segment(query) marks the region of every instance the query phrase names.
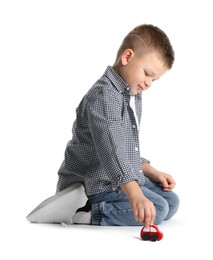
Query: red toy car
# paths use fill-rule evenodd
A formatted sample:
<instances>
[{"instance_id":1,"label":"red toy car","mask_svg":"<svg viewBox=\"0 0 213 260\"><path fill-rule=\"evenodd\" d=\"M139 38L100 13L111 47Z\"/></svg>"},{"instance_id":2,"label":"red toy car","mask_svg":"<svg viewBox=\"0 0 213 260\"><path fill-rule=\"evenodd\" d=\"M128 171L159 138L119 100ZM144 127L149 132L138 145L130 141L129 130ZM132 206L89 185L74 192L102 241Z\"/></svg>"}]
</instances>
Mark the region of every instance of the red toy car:
<instances>
[{"instance_id":1,"label":"red toy car","mask_svg":"<svg viewBox=\"0 0 213 260\"><path fill-rule=\"evenodd\" d=\"M163 233L159 230L158 226L153 224L148 227L144 227L141 229L140 236L142 240L147 240L154 241L161 240L163 237Z\"/></svg>"}]
</instances>

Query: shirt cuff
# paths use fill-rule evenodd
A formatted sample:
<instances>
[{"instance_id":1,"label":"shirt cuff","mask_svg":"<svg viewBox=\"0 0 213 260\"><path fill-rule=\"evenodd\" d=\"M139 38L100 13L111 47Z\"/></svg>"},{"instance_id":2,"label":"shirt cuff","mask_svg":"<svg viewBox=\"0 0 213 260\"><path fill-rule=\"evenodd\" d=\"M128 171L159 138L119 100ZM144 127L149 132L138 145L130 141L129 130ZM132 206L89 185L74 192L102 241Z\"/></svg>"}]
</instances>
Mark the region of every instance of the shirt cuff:
<instances>
[{"instance_id":1,"label":"shirt cuff","mask_svg":"<svg viewBox=\"0 0 213 260\"><path fill-rule=\"evenodd\" d=\"M112 183L112 187L113 191L117 191L121 186L123 184L127 183L131 181L137 181L135 182L142 184L140 185L144 185L145 181L145 178L143 173L142 170L139 170L138 174L134 173L136 172L131 172L131 174L123 175L121 175L113 180Z\"/></svg>"},{"instance_id":2,"label":"shirt cuff","mask_svg":"<svg viewBox=\"0 0 213 260\"><path fill-rule=\"evenodd\" d=\"M146 163L150 164L150 161L142 157L141 158L141 164L142 166L145 162Z\"/></svg>"}]
</instances>

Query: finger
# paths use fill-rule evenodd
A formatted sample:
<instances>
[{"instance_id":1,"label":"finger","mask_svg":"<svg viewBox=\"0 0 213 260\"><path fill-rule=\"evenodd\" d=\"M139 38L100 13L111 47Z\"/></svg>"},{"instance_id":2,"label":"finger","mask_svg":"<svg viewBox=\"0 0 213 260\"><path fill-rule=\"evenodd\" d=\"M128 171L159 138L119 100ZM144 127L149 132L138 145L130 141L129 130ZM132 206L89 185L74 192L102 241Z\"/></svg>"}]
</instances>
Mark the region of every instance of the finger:
<instances>
[{"instance_id":1,"label":"finger","mask_svg":"<svg viewBox=\"0 0 213 260\"><path fill-rule=\"evenodd\" d=\"M170 189L172 188L163 188L163 190L167 192L172 190Z\"/></svg>"},{"instance_id":2,"label":"finger","mask_svg":"<svg viewBox=\"0 0 213 260\"><path fill-rule=\"evenodd\" d=\"M164 178L163 177L161 181L161 185L163 188L167 188L168 187L168 183L166 179Z\"/></svg>"},{"instance_id":3,"label":"finger","mask_svg":"<svg viewBox=\"0 0 213 260\"><path fill-rule=\"evenodd\" d=\"M150 225L151 225L152 213L152 212L151 208L149 208L145 210L144 221L144 226L147 227Z\"/></svg>"},{"instance_id":4,"label":"finger","mask_svg":"<svg viewBox=\"0 0 213 260\"><path fill-rule=\"evenodd\" d=\"M138 220L137 220L139 223L143 223L144 221L144 210L142 209L140 210L138 210Z\"/></svg>"},{"instance_id":5,"label":"finger","mask_svg":"<svg viewBox=\"0 0 213 260\"><path fill-rule=\"evenodd\" d=\"M172 190L174 188L170 187L167 187L163 189L164 191L168 192Z\"/></svg>"},{"instance_id":6,"label":"finger","mask_svg":"<svg viewBox=\"0 0 213 260\"><path fill-rule=\"evenodd\" d=\"M139 214L138 213L138 209L133 207L132 206L132 211L135 219L138 223Z\"/></svg>"},{"instance_id":7,"label":"finger","mask_svg":"<svg viewBox=\"0 0 213 260\"><path fill-rule=\"evenodd\" d=\"M156 217L156 211L154 206L152 209L151 207L151 217L150 224L153 225Z\"/></svg>"},{"instance_id":8,"label":"finger","mask_svg":"<svg viewBox=\"0 0 213 260\"><path fill-rule=\"evenodd\" d=\"M168 186L163 188L165 192L166 191L170 191L175 187L175 183L170 183Z\"/></svg>"},{"instance_id":9,"label":"finger","mask_svg":"<svg viewBox=\"0 0 213 260\"><path fill-rule=\"evenodd\" d=\"M176 184L173 178L172 177L168 177L170 178L167 178L167 182L170 187L170 184L173 188Z\"/></svg>"}]
</instances>

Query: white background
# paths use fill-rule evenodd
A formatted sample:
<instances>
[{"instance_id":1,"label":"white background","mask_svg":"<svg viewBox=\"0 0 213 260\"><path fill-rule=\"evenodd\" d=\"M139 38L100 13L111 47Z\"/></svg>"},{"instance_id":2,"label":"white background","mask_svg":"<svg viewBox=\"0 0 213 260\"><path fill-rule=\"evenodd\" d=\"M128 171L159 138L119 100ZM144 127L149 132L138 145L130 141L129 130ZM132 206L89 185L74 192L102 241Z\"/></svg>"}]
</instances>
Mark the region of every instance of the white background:
<instances>
[{"instance_id":1,"label":"white background","mask_svg":"<svg viewBox=\"0 0 213 260\"><path fill-rule=\"evenodd\" d=\"M98 259L135 258L164 259L207 255L210 260L212 255L210 243L212 233L211 220L212 190L211 186L212 172L212 113L213 109L212 100L212 22L213 24L211 1L205 0L200 1L138 0L105 1L91 0L74 1L22 0L18 1L2 0L0 5L0 154L1 186L0 190L1 208L0 218L1 232L1 259L69 259L75 256L81 259ZM176 60L172 70L153 84L152 88L143 94L143 115L141 129L141 145L142 155L149 159L154 167L172 174L177 183L175 190L181 198L180 210L172 220L160 226L165 237L161 242L152 243L139 241L140 227L113 227L75 226L67 227L52 225L29 224L25 216L43 200L55 193L58 169L63 159L66 143L71 137L72 124L75 118L75 110L82 97L91 86L103 73L108 65L112 65L118 48L124 36L136 26L143 23L150 23L158 26L167 33L175 50Z\"/></svg>"}]
</instances>

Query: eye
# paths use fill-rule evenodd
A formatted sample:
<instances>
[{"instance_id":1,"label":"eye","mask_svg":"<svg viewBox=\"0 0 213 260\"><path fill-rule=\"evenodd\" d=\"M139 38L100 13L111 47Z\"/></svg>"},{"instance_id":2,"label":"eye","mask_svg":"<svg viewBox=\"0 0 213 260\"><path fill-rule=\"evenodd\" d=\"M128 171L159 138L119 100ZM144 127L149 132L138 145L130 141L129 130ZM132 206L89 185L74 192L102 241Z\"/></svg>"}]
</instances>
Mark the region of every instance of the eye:
<instances>
[{"instance_id":1,"label":"eye","mask_svg":"<svg viewBox=\"0 0 213 260\"><path fill-rule=\"evenodd\" d=\"M144 71L145 76L152 78L152 82L154 82L154 81L158 79L154 78L154 75L152 73L148 72L145 70Z\"/></svg>"},{"instance_id":2,"label":"eye","mask_svg":"<svg viewBox=\"0 0 213 260\"><path fill-rule=\"evenodd\" d=\"M150 77L150 74L148 72L144 71L145 75L149 77Z\"/></svg>"}]
</instances>

